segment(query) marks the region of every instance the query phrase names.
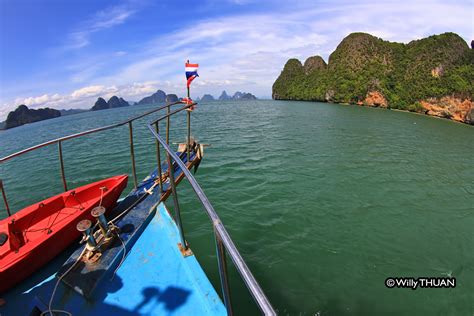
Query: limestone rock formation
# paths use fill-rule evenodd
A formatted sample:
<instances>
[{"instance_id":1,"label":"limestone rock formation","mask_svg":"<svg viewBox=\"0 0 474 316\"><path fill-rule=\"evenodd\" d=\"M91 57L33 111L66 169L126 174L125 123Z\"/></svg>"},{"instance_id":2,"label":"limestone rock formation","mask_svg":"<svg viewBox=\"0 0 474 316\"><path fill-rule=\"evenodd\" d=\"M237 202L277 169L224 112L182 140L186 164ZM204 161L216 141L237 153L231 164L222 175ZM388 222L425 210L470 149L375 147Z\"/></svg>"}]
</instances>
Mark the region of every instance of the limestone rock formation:
<instances>
[{"instance_id":1,"label":"limestone rock formation","mask_svg":"<svg viewBox=\"0 0 474 316\"><path fill-rule=\"evenodd\" d=\"M30 109L25 105L21 105L16 109L9 113L5 122L5 129L13 128L19 126L26 124L61 116L60 111L53 109L49 108L35 109Z\"/></svg>"},{"instance_id":2,"label":"limestone rock formation","mask_svg":"<svg viewBox=\"0 0 474 316\"><path fill-rule=\"evenodd\" d=\"M225 100L229 100L232 98L226 93L225 89L223 92L222 90L222 94L219 96L218 100L225 101Z\"/></svg>"},{"instance_id":3,"label":"limestone rock formation","mask_svg":"<svg viewBox=\"0 0 474 316\"><path fill-rule=\"evenodd\" d=\"M320 56L308 57L303 66L298 59L289 59L272 87L272 95L273 99L292 100L307 100L386 107L410 111L425 112L429 115L441 116L466 122L465 114L455 114L458 106L451 105L451 109L445 113L437 108L439 101L432 105L427 99L445 100L445 96L457 99L462 103L466 100L474 100L474 52L461 37L453 33L445 33L410 42L408 44L389 42L365 33L352 33L343 39L330 56L327 66ZM431 104L428 110L424 111L421 101Z\"/></svg>"},{"instance_id":4,"label":"limestone rock formation","mask_svg":"<svg viewBox=\"0 0 474 316\"><path fill-rule=\"evenodd\" d=\"M109 107L108 103L101 97L99 97L92 108L90 109L93 111L102 110L104 109L108 109Z\"/></svg>"},{"instance_id":5,"label":"limestone rock formation","mask_svg":"<svg viewBox=\"0 0 474 316\"><path fill-rule=\"evenodd\" d=\"M212 95L208 94L204 94L201 99L201 101L206 102L210 101L214 101L215 99Z\"/></svg>"},{"instance_id":6,"label":"limestone rock formation","mask_svg":"<svg viewBox=\"0 0 474 316\"><path fill-rule=\"evenodd\" d=\"M108 103L109 108L115 108L120 107L129 106L129 103L122 98L120 96L120 98L116 96L112 96L107 103Z\"/></svg>"},{"instance_id":7,"label":"limestone rock formation","mask_svg":"<svg viewBox=\"0 0 474 316\"><path fill-rule=\"evenodd\" d=\"M165 92L161 90L157 90L157 92L156 92L150 96L144 98L138 102L138 105L151 104L157 104L166 102L166 94Z\"/></svg>"},{"instance_id":8,"label":"limestone rock formation","mask_svg":"<svg viewBox=\"0 0 474 316\"><path fill-rule=\"evenodd\" d=\"M318 71L323 70L327 68L327 65L323 58L319 56L314 56L307 58L305 62L303 68L304 69L304 73L307 75L315 71Z\"/></svg>"}]
</instances>

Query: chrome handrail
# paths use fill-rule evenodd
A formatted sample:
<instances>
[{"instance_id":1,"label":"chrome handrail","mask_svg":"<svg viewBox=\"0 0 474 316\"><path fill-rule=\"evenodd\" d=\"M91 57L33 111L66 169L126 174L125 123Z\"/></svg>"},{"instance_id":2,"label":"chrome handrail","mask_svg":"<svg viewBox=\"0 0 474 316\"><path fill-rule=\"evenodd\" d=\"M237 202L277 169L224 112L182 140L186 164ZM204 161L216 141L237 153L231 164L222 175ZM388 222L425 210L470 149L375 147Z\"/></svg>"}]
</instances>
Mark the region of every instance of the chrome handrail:
<instances>
[{"instance_id":1,"label":"chrome handrail","mask_svg":"<svg viewBox=\"0 0 474 316\"><path fill-rule=\"evenodd\" d=\"M109 125L65 136L32 146L6 156L0 159L0 163L3 163L9 160L35 150L54 144L58 144L58 156L62 181L65 192L68 190L65 172L62 146L62 142L68 140L107 130L119 127L128 124L129 128L129 139L131 160L133 177L135 188L137 187L137 179L135 161L135 157L133 139L133 135L132 122L151 114L161 110L166 109L169 115L171 106L183 103L179 101L164 105L131 118L119 123ZM11 216L11 211L6 197L4 184L2 181L1 189L5 207L6 207L8 216ZM167 139L169 136L169 119L167 122ZM157 142L157 151L158 153L159 146Z\"/></svg>"},{"instance_id":2,"label":"chrome handrail","mask_svg":"<svg viewBox=\"0 0 474 316\"><path fill-rule=\"evenodd\" d=\"M168 113L170 112L170 107L182 103L181 101L171 103L167 104L141 114L119 123L109 125L65 136L32 146L1 158L0 159L0 163L3 163L11 159L41 148L58 143L58 155L60 166L61 175L64 191L68 190L64 166L62 146L62 142L68 140L103 131L119 127L128 124L129 128L129 137L132 171L135 189L137 187L138 183L136 172L135 155L134 150L132 122L151 114L166 108ZM2 186L2 192L4 199L4 203L7 207L8 203L4 194L4 189ZM167 134L169 131L169 126L167 126ZM9 209L8 212L10 214Z\"/></svg>"},{"instance_id":3,"label":"chrome handrail","mask_svg":"<svg viewBox=\"0 0 474 316\"><path fill-rule=\"evenodd\" d=\"M191 185L193 189L207 213L213 225L216 242L216 249L218 256L218 262L221 285L226 308L229 315L233 314L230 297L230 293L225 255L225 251L227 250L237 270L260 309L264 315L277 315L271 304L240 254L231 238L209 200L200 186L185 164L169 146L167 142L159 135L159 131L156 127L156 123L161 119L159 119L148 124L149 129L159 144L161 144L166 151L168 156L168 162L171 168L172 168L171 158L176 162ZM180 235L183 236L182 227L181 223L177 223L180 231ZM177 214L180 222L179 207L177 207ZM183 240L183 245L187 242ZM177 195L174 190L173 194ZM172 173L172 169L170 169L170 173ZM170 182L174 182L172 178Z\"/></svg>"},{"instance_id":4,"label":"chrome handrail","mask_svg":"<svg viewBox=\"0 0 474 316\"><path fill-rule=\"evenodd\" d=\"M167 108L174 105L181 104L183 103L179 101L172 103L168 104L144 113L122 122L101 127L77 133L58 138L36 145L27 148L6 156L0 159L0 163L2 163L13 158L34 150L53 144L61 142L67 140L106 130L122 126L130 123L136 120L153 113Z\"/></svg>"}]
</instances>

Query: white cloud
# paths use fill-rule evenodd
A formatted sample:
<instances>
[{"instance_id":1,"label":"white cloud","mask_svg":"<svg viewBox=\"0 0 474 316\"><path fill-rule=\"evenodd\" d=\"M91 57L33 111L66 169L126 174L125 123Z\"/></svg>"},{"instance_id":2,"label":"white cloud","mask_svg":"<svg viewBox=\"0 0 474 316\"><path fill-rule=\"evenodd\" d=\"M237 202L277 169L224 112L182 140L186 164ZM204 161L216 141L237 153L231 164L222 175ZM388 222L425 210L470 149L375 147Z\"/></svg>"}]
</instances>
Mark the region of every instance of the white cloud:
<instances>
[{"instance_id":1,"label":"white cloud","mask_svg":"<svg viewBox=\"0 0 474 316\"><path fill-rule=\"evenodd\" d=\"M90 44L90 38L92 34L124 23L129 17L133 15L136 11L125 5L118 5L98 12L91 18L87 20L76 30L70 33L68 41L61 50L69 50L82 48Z\"/></svg>"},{"instance_id":2,"label":"white cloud","mask_svg":"<svg viewBox=\"0 0 474 316\"><path fill-rule=\"evenodd\" d=\"M71 93L71 97L75 99L90 97L95 97L110 93L116 92L117 88L113 86L111 87L106 87L102 85L95 85L93 86L89 86L76 90Z\"/></svg>"}]
</instances>

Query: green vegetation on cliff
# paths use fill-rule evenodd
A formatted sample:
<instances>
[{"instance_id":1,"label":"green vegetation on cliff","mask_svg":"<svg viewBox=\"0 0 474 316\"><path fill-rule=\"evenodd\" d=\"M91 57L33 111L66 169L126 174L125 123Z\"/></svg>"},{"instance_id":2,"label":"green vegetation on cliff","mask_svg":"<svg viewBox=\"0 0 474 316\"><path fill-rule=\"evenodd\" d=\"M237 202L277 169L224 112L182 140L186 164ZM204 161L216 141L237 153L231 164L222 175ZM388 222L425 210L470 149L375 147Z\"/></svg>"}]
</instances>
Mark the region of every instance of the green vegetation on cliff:
<instances>
[{"instance_id":1,"label":"green vegetation on cliff","mask_svg":"<svg viewBox=\"0 0 474 316\"><path fill-rule=\"evenodd\" d=\"M327 101L341 103L352 103L363 102L369 91L379 91L387 101L389 107L412 110L420 106L417 102L428 98L452 95L463 98L471 98L474 94L474 52L461 37L453 33L447 33L432 36L405 44L388 42L365 33L352 33L344 39L330 56L328 66L320 56L309 57L303 66L299 60L295 59L288 60L283 70L273 86L273 99Z\"/></svg>"}]
</instances>

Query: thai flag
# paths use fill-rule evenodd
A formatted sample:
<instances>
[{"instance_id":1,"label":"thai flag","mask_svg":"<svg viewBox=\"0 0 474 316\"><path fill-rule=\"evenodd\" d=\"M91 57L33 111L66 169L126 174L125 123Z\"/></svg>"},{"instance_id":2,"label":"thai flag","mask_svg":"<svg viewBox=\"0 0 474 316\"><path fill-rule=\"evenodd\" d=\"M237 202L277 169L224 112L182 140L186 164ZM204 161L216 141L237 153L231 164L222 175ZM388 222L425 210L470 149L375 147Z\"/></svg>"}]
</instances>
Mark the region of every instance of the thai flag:
<instances>
[{"instance_id":1,"label":"thai flag","mask_svg":"<svg viewBox=\"0 0 474 316\"><path fill-rule=\"evenodd\" d=\"M191 83L195 78L199 76L197 72L199 65L197 64L192 64L187 61L187 63L185 65L185 69L187 81L187 85L188 89Z\"/></svg>"}]
</instances>

